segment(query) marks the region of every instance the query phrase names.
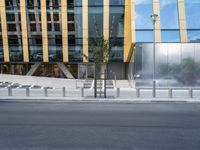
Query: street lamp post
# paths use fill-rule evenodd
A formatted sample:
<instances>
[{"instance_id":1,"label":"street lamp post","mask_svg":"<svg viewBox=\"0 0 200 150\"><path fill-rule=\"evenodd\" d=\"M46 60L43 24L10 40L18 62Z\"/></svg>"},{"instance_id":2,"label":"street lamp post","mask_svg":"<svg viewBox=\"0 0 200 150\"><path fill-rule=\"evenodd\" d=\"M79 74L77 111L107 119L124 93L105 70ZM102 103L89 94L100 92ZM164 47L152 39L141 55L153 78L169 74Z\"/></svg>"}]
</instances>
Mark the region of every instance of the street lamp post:
<instances>
[{"instance_id":1,"label":"street lamp post","mask_svg":"<svg viewBox=\"0 0 200 150\"><path fill-rule=\"evenodd\" d=\"M155 25L157 20L159 16L157 14L153 14L152 16L151 14L151 17L153 25L153 41L154 39L153 44L153 86L152 95L154 99L156 96L156 86L155 73L156 75L155 70L155 47L156 49L155 41L156 43L155 36Z\"/></svg>"}]
</instances>

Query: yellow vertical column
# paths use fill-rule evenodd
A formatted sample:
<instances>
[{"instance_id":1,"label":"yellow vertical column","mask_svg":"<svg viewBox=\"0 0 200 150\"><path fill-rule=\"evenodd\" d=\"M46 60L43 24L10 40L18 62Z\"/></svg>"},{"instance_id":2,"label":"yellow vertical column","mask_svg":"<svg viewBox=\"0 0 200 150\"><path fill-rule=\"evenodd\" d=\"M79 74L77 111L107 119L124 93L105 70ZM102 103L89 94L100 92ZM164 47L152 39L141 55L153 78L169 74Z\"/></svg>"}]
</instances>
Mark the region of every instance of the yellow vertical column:
<instances>
[{"instance_id":1,"label":"yellow vertical column","mask_svg":"<svg viewBox=\"0 0 200 150\"><path fill-rule=\"evenodd\" d=\"M26 8L26 0L21 0L20 3L21 20L22 34L23 50L23 54L24 62L29 62L29 56L28 41L28 36L27 27L27 23Z\"/></svg>"},{"instance_id":2,"label":"yellow vertical column","mask_svg":"<svg viewBox=\"0 0 200 150\"><path fill-rule=\"evenodd\" d=\"M104 4L103 17L103 32L104 38L105 40L109 40L109 0L104 0Z\"/></svg>"},{"instance_id":3,"label":"yellow vertical column","mask_svg":"<svg viewBox=\"0 0 200 150\"><path fill-rule=\"evenodd\" d=\"M124 62L128 62L128 59L132 56L129 56L133 53L131 53L132 47L131 47L133 42L134 44L135 42L135 13L134 0L125 0L125 6L124 23Z\"/></svg>"},{"instance_id":4,"label":"yellow vertical column","mask_svg":"<svg viewBox=\"0 0 200 150\"><path fill-rule=\"evenodd\" d=\"M0 0L0 8L1 20L2 34L3 46L4 58L4 62L8 62L10 61L9 54L8 38L7 26L6 13L5 0Z\"/></svg>"},{"instance_id":5,"label":"yellow vertical column","mask_svg":"<svg viewBox=\"0 0 200 150\"><path fill-rule=\"evenodd\" d=\"M131 5L130 3L131 7L131 32L132 44L136 42L136 38L135 25L135 0L131 0Z\"/></svg>"},{"instance_id":6,"label":"yellow vertical column","mask_svg":"<svg viewBox=\"0 0 200 150\"><path fill-rule=\"evenodd\" d=\"M47 24L47 17L46 4L46 0L41 0L41 14L42 30L42 36L43 52L43 60L44 62L48 62L49 61L48 52L48 39Z\"/></svg>"},{"instance_id":7,"label":"yellow vertical column","mask_svg":"<svg viewBox=\"0 0 200 150\"><path fill-rule=\"evenodd\" d=\"M61 8L62 24L62 41L63 57L63 62L68 62L68 24L67 9L67 0L61 0Z\"/></svg>"},{"instance_id":8,"label":"yellow vertical column","mask_svg":"<svg viewBox=\"0 0 200 150\"><path fill-rule=\"evenodd\" d=\"M159 17L156 22L155 27L155 42L161 42L161 34L160 19L160 4L159 0L153 0L153 13L158 15Z\"/></svg>"},{"instance_id":9,"label":"yellow vertical column","mask_svg":"<svg viewBox=\"0 0 200 150\"><path fill-rule=\"evenodd\" d=\"M178 0L178 6L179 20L180 34L180 41L183 43L188 41L187 38L187 32L186 21L185 8L185 4L184 0Z\"/></svg>"},{"instance_id":10,"label":"yellow vertical column","mask_svg":"<svg viewBox=\"0 0 200 150\"><path fill-rule=\"evenodd\" d=\"M83 30L82 28L83 32L83 56L84 54L83 58L83 62L88 62L89 57L88 50L88 0L82 0L82 26Z\"/></svg>"}]
</instances>

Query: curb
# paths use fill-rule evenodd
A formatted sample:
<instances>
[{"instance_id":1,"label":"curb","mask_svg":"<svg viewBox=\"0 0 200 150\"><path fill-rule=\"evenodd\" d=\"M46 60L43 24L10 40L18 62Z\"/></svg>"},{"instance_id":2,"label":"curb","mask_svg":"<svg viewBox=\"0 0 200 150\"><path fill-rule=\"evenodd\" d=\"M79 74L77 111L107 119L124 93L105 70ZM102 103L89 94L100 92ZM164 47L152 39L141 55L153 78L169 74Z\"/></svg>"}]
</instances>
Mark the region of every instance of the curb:
<instances>
[{"instance_id":1,"label":"curb","mask_svg":"<svg viewBox=\"0 0 200 150\"><path fill-rule=\"evenodd\" d=\"M59 102L80 103L117 103L122 104L147 103L182 103L200 103L200 100L196 99L170 99L172 100L166 99L158 99L160 100L152 99L147 99L149 98L143 99L104 99L96 98L98 99L90 98L78 98L80 99L74 98L42 98L44 97L38 98L15 98L1 97L0 100L0 102Z\"/></svg>"}]
</instances>

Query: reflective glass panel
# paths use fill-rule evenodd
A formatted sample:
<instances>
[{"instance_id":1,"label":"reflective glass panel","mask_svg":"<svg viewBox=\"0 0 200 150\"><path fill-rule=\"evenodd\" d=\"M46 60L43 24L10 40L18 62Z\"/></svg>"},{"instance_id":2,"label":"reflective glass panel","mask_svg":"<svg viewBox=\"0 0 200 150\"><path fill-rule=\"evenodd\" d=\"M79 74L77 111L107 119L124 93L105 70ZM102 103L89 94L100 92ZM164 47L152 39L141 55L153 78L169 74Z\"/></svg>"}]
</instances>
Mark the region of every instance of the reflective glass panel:
<instances>
[{"instance_id":1,"label":"reflective glass panel","mask_svg":"<svg viewBox=\"0 0 200 150\"><path fill-rule=\"evenodd\" d=\"M188 30L187 32L188 38L188 42L200 42L200 30Z\"/></svg>"},{"instance_id":2,"label":"reflective glass panel","mask_svg":"<svg viewBox=\"0 0 200 150\"><path fill-rule=\"evenodd\" d=\"M177 0L160 0L160 17L161 25L161 29L177 29L179 28L178 17L178 11Z\"/></svg>"},{"instance_id":3,"label":"reflective glass panel","mask_svg":"<svg viewBox=\"0 0 200 150\"><path fill-rule=\"evenodd\" d=\"M110 5L124 5L124 1L126 0L110 0Z\"/></svg>"},{"instance_id":4,"label":"reflective glass panel","mask_svg":"<svg viewBox=\"0 0 200 150\"><path fill-rule=\"evenodd\" d=\"M88 6L95 6L99 5L102 6L103 4L103 0L88 0Z\"/></svg>"},{"instance_id":5,"label":"reflective glass panel","mask_svg":"<svg viewBox=\"0 0 200 150\"><path fill-rule=\"evenodd\" d=\"M153 42L153 31L136 31L136 42Z\"/></svg>"},{"instance_id":6,"label":"reflective glass panel","mask_svg":"<svg viewBox=\"0 0 200 150\"><path fill-rule=\"evenodd\" d=\"M88 16L89 20L88 18L88 25L89 35L90 39L92 37L101 37L103 34L103 7L89 7Z\"/></svg>"},{"instance_id":7,"label":"reflective glass panel","mask_svg":"<svg viewBox=\"0 0 200 150\"><path fill-rule=\"evenodd\" d=\"M153 27L152 22L150 17L152 14L152 0L135 0L135 17L136 25L136 29L153 29Z\"/></svg>"},{"instance_id":8,"label":"reflective glass panel","mask_svg":"<svg viewBox=\"0 0 200 150\"><path fill-rule=\"evenodd\" d=\"M162 42L180 42L180 37L179 33L180 35L179 31L163 31L161 32L162 38Z\"/></svg>"},{"instance_id":9,"label":"reflective glass panel","mask_svg":"<svg viewBox=\"0 0 200 150\"><path fill-rule=\"evenodd\" d=\"M186 17L187 27L187 29L200 29L200 18L199 20L200 12L200 1L198 0L185 0Z\"/></svg>"},{"instance_id":10,"label":"reflective glass panel","mask_svg":"<svg viewBox=\"0 0 200 150\"><path fill-rule=\"evenodd\" d=\"M123 37L124 35L123 36L124 32L124 8L122 7L110 7L110 19L109 23L110 27L110 37Z\"/></svg>"}]
</instances>

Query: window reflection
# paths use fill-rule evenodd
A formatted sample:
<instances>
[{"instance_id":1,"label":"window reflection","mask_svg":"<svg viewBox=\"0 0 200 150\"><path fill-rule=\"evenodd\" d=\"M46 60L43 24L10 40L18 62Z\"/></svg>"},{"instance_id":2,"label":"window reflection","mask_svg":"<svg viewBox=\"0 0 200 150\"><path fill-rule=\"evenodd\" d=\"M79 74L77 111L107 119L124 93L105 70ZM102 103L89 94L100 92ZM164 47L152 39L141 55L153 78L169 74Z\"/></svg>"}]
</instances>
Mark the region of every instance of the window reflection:
<instances>
[{"instance_id":1,"label":"window reflection","mask_svg":"<svg viewBox=\"0 0 200 150\"><path fill-rule=\"evenodd\" d=\"M177 0L160 0L160 17L161 25L161 29L177 29L179 28L178 13L178 7Z\"/></svg>"},{"instance_id":2,"label":"window reflection","mask_svg":"<svg viewBox=\"0 0 200 150\"><path fill-rule=\"evenodd\" d=\"M7 0L6 2L5 0L6 8L6 18L7 22L8 38L9 49L10 59L11 63L13 61L23 61L22 43L21 26L20 8L20 1L18 0Z\"/></svg>"},{"instance_id":3,"label":"window reflection","mask_svg":"<svg viewBox=\"0 0 200 150\"><path fill-rule=\"evenodd\" d=\"M123 41L124 33L124 8L123 6L113 7L115 6L111 7L110 8L109 30L110 38L110 43L112 47L111 51L111 55L113 55L112 60L113 61L122 61L123 59L123 45L124 39ZM112 4L111 2L110 4Z\"/></svg>"},{"instance_id":4,"label":"window reflection","mask_svg":"<svg viewBox=\"0 0 200 150\"><path fill-rule=\"evenodd\" d=\"M189 30L187 31L188 37L188 42L198 42L196 43L200 42L200 30Z\"/></svg>"},{"instance_id":5,"label":"window reflection","mask_svg":"<svg viewBox=\"0 0 200 150\"><path fill-rule=\"evenodd\" d=\"M81 4L82 6L82 1L80 0L75 0L70 2L72 4L68 3L68 42L69 60L71 62L81 62L82 60L82 9Z\"/></svg>"},{"instance_id":6,"label":"window reflection","mask_svg":"<svg viewBox=\"0 0 200 150\"><path fill-rule=\"evenodd\" d=\"M153 28L150 16L152 15L152 0L136 0L135 3L135 17L136 25L136 29L153 29Z\"/></svg>"},{"instance_id":7,"label":"window reflection","mask_svg":"<svg viewBox=\"0 0 200 150\"><path fill-rule=\"evenodd\" d=\"M3 62L4 60L3 47L2 35L1 24L1 16L0 18L0 62Z\"/></svg>"},{"instance_id":8,"label":"window reflection","mask_svg":"<svg viewBox=\"0 0 200 150\"><path fill-rule=\"evenodd\" d=\"M40 8L41 2L40 0L27 0L27 5L26 10L28 15L27 16L27 22L28 36L29 54L29 60L32 62L38 61L42 61L43 59L42 45L42 41L41 18L41 12Z\"/></svg>"},{"instance_id":9,"label":"window reflection","mask_svg":"<svg viewBox=\"0 0 200 150\"><path fill-rule=\"evenodd\" d=\"M186 17L187 27L187 29L200 29L200 18L199 20L200 12L199 10L200 6L200 1L198 0L185 0Z\"/></svg>"},{"instance_id":10,"label":"window reflection","mask_svg":"<svg viewBox=\"0 0 200 150\"><path fill-rule=\"evenodd\" d=\"M149 31L141 30L140 31L136 31L136 42L153 42L153 30L147 30Z\"/></svg>"},{"instance_id":11,"label":"window reflection","mask_svg":"<svg viewBox=\"0 0 200 150\"><path fill-rule=\"evenodd\" d=\"M135 14L136 32L136 42L152 42L153 40L153 27L152 22L150 17L152 14L153 9L152 8L152 0L147 0L143 1L139 0L136 0L135 3Z\"/></svg>"},{"instance_id":12,"label":"window reflection","mask_svg":"<svg viewBox=\"0 0 200 150\"><path fill-rule=\"evenodd\" d=\"M92 47L98 43L99 39L99 38L103 36L103 7L101 6L96 7L98 6L94 7L89 7L88 10L88 24L89 40L89 60L91 61L93 60L92 55L93 57L92 52Z\"/></svg>"},{"instance_id":13,"label":"window reflection","mask_svg":"<svg viewBox=\"0 0 200 150\"><path fill-rule=\"evenodd\" d=\"M162 38L162 42L180 42L180 34L178 29L177 31L175 30L170 31L172 30L166 30L168 31L163 31L161 32Z\"/></svg>"}]
</instances>

